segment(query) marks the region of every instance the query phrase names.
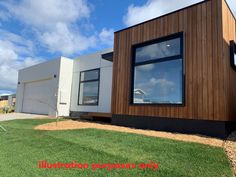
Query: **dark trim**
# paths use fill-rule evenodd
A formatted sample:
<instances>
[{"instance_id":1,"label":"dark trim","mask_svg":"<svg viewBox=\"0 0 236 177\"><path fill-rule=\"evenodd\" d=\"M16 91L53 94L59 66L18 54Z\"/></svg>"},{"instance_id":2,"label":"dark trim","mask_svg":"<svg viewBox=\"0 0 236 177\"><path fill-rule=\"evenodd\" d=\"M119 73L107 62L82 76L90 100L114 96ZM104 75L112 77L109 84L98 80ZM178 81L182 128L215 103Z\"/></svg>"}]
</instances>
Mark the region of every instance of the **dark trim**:
<instances>
[{"instance_id":1,"label":"dark trim","mask_svg":"<svg viewBox=\"0 0 236 177\"><path fill-rule=\"evenodd\" d=\"M129 100L129 104L130 106L137 105L148 106L148 105L167 106L185 106L185 59L184 52L185 46L184 48L185 43L184 40L185 40L184 36L184 32L180 32L173 34L148 41L132 45L131 50L131 70L130 77L131 75L130 81ZM135 66L139 66L141 65L155 63L173 60L177 60L178 59L182 59L182 103L134 103L133 100L134 80L134 76ZM135 54L136 48L139 48L144 46L151 45L157 43L163 42L169 40L174 39L176 38L180 38L180 55L173 56L169 57L162 58L151 60L146 61L137 63L135 63Z\"/></svg>"},{"instance_id":2,"label":"dark trim","mask_svg":"<svg viewBox=\"0 0 236 177\"><path fill-rule=\"evenodd\" d=\"M236 130L236 121L218 121L210 120L184 119L176 118L154 117L145 116L123 115L112 115L112 124L115 125L121 126L130 127L141 129L155 130L162 131L175 132L189 134L197 134L211 136L211 137L226 138L228 134L232 132L234 130Z\"/></svg>"},{"instance_id":3,"label":"dark trim","mask_svg":"<svg viewBox=\"0 0 236 177\"><path fill-rule=\"evenodd\" d=\"M128 30L129 29L143 24L146 23L153 21L166 16L176 13L180 11L182 11L192 7L196 6L200 4L207 3L208 1L212 1L210 0L205 0L198 3L194 4L193 4L189 6L185 7L181 9L176 10L172 12L162 15L158 17L153 18L149 20L139 23L135 25L133 25L129 27L116 31L113 33L118 33L122 31Z\"/></svg>"},{"instance_id":4,"label":"dark trim","mask_svg":"<svg viewBox=\"0 0 236 177\"><path fill-rule=\"evenodd\" d=\"M234 62L234 55L236 55L236 45L234 40L231 40L230 43L230 63L232 68L236 70L236 66Z\"/></svg>"},{"instance_id":5,"label":"dark trim","mask_svg":"<svg viewBox=\"0 0 236 177\"><path fill-rule=\"evenodd\" d=\"M159 63L167 61L175 60L180 59L182 59L182 56L181 55L177 55L175 56L167 57L158 59L154 59L141 62L136 63L133 65L137 66L149 64L155 63Z\"/></svg>"},{"instance_id":6,"label":"dark trim","mask_svg":"<svg viewBox=\"0 0 236 177\"><path fill-rule=\"evenodd\" d=\"M87 115L89 113L87 112L74 111L70 111L70 116L69 114L70 117L75 119L79 118L84 115Z\"/></svg>"},{"instance_id":7,"label":"dark trim","mask_svg":"<svg viewBox=\"0 0 236 177\"><path fill-rule=\"evenodd\" d=\"M78 94L78 98L77 105L82 106L98 106L99 104L99 99L100 83L100 68L96 68L96 69L85 70L80 72L79 86ZM98 99L96 104L81 104L79 103L80 93L80 87L81 87L80 85L83 83L88 83L90 82L98 82L98 93L97 97ZM89 80L81 81L81 74L84 72L96 71L97 69L98 73L98 79L93 79Z\"/></svg>"},{"instance_id":8,"label":"dark trim","mask_svg":"<svg viewBox=\"0 0 236 177\"><path fill-rule=\"evenodd\" d=\"M147 45L151 45L156 43L160 43L165 41L174 39L179 38L182 34L183 36L183 32L176 32L178 33L169 34L171 35L164 36L154 39L146 41L132 45L136 48L139 48L144 46Z\"/></svg>"},{"instance_id":9,"label":"dark trim","mask_svg":"<svg viewBox=\"0 0 236 177\"><path fill-rule=\"evenodd\" d=\"M106 53L101 55L102 59L103 59L113 62L113 52L108 52L110 53Z\"/></svg>"}]
</instances>

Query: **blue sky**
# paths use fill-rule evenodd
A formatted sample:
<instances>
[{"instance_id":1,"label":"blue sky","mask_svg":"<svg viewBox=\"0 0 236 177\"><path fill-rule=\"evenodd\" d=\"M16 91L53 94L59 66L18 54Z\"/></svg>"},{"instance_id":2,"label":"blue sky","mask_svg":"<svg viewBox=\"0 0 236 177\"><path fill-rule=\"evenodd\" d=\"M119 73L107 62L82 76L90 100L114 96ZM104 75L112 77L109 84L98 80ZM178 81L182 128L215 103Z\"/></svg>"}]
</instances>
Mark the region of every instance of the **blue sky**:
<instances>
[{"instance_id":1,"label":"blue sky","mask_svg":"<svg viewBox=\"0 0 236 177\"><path fill-rule=\"evenodd\" d=\"M67 57L74 58L82 54L91 53L98 50L112 47L113 43L113 32L115 31L164 14L177 9L201 1L199 0L137 0L123 0L119 1L103 0L49 0L45 1L31 0L6 0L0 2L0 94L11 92L15 92L17 80L17 71L22 68L30 66L46 60L52 59L62 55ZM233 10L236 14L236 3L232 0L227 0Z\"/></svg>"}]
</instances>

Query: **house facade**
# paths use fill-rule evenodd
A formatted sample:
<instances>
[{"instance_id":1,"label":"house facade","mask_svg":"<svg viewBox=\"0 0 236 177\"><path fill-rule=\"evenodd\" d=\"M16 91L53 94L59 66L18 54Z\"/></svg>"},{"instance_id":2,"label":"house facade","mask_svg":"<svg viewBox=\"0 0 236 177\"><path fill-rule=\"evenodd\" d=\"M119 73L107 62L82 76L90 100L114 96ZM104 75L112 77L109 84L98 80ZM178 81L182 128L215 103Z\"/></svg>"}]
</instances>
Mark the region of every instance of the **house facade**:
<instances>
[{"instance_id":1,"label":"house facade","mask_svg":"<svg viewBox=\"0 0 236 177\"><path fill-rule=\"evenodd\" d=\"M45 114L51 116L70 116L68 115L77 116L89 112L96 112L111 113L111 96L112 74L112 63L109 55L102 58L103 54L108 54L113 50L110 49L99 52L90 55L82 56L73 60L68 58L63 57L42 63L23 69L18 72L17 98L16 105L16 112L32 113L39 114Z\"/></svg>"},{"instance_id":2,"label":"house facade","mask_svg":"<svg viewBox=\"0 0 236 177\"><path fill-rule=\"evenodd\" d=\"M104 54L109 54L114 50L108 49L103 51L88 55L81 56L74 60L73 75L71 94L72 95L71 99L71 103L70 112L71 116L77 117L81 114L85 114L89 112L98 113L110 113L111 111L112 84L112 55L108 55L104 57Z\"/></svg>"},{"instance_id":3,"label":"house facade","mask_svg":"<svg viewBox=\"0 0 236 177\"><path fill-rule=\"evenodd\" d=\"M194 5L140 24L115 32L115 36L113 66L113 80L112 123L120 125L131 126L141 128L173 131L195 133L201 133L213 135L221 135L226 134L230 127L235 126L236 116L236 73L229 60L234 60L230 56L230 41L236 41L235 19L228 6L225 0L208 0ZM141 90L145 93L142 100L134 93L137 89Z\"/></svg>"},{"instance_id":4,"label":"house facade","mask_svg":"<svg viewBox=\"0 0 236 177\"><path fill-rule=\"evenodd\" d=\"M20 112L38 114L44 114L52 116L68 116L70 108L71 93L71 88L73 65L73 60L64 57L60 57L60 58L42 63L23 69L18 72L18 80L16 96L16 112Z\"/></svg>"},{"instance_id":5,"label":"house facade","mask_svg":"<svg viewBox=\"0 0 236 177\"><path fill-rule=\"evenodd\" d=\"M68 107L66 114L58 114L78 117L83 114L90 113L111 113L111 124L140 128L177 132L206 134L213 136L224 137L236 127L236 44L236 27L235 19L225 0L207 0L134 26L115 32L114 51L108 50L89 55L79 57L72 61L71 67L61 67L70 74L67 81L68 89L62 93L69 94L65 102ZM23 82L26 89L28 81L23 74L28 68L19 72L19 80L17 93L17 99L21 100L18 111L24 111L24 94L18 94L23 92L19 83ZM49 76L53 76L53 71Z\"/></svg>"}]
</instances>

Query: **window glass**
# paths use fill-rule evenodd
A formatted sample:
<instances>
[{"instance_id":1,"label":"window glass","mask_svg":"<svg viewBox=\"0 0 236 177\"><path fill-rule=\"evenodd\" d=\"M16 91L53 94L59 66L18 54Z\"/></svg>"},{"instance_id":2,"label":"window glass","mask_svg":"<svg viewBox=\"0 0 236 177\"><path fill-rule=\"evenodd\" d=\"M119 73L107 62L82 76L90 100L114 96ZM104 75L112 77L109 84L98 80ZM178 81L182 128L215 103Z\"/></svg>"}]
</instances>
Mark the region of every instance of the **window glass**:
<instances>
[{"instance_id":1,"label":"window glass","mask_svg":"<svg viewBox=\"0 0 236 177\"><path fill-rule=\"evenodd\" d=\"M92 82L88 82L80 83L80 91L79 100L79 104L92 105L97 105L98 103L98 91L99 83L98 81L94 81Z\"/></svg>"},{"instance_id":2,"label":"window glass","mask_svg":"<svg viewBox=\"0 0 236 177\"><path fill-rule=\"evenodd\" d=\"M141 62L157 59L174 56L176 55L180 55L180 38L176 38L176 39L169 40L162 42L157 43L136 48L135 55L135 61L136 63Z\"/></svg>"},{"instance_id":3,"label":"window glass","mask_svg":"<svg viewBox=\"0 0 236 177\"><path fill-rule=\"evenodd\" d=\"M98 79L99 75L99 70L93 70L89 71L81 72L81 81L95 80Z\"/></svg>"},{"instance_id":4,"label":"window glass","mask_svg":"<svg viewBox=\"0 0 236 177\"><path fill-rule=\"evenodd\" d=\"M133 97L134 98L133 103L148 103L152 104L155 103L182 104L182 59L178 60L172 60L163 62L144 65L138 66L135 67L134 88Z\"/></svg>"},{"instance_id":5,"label":"window glass","mask_svg":"<svg viewBox=\"0 0 236 177\"><path fill-rule=\"evenodd\" d=\"M234 54L234 64L236 67L236 54Z\"/></svg>"},{"instance_id":6,"label":"window glass","mask_svg":"<svg viewBox=\"0 0 236 177\"><path fill-rule=\"evenodd\" d=\"M183 68L182 43L182 34L181 34L175 38L170 40L170 37L166 37L166 40L163 38L156 43L151 42L148 44L145 42L141 48L139 44L134 50L135 52L134 58L133 75L132 98L131 102L134 104L183 104L183 82Z\"/></svg>"}]
</instances>

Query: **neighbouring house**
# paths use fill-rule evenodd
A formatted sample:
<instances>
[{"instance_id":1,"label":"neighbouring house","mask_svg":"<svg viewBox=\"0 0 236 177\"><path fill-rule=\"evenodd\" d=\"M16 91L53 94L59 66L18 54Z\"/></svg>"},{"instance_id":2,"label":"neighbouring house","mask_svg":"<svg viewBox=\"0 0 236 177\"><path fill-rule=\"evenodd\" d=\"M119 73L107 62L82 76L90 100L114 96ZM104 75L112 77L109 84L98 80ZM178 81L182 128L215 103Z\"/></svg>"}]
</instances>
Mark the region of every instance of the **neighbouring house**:
<instances>
[{"instance_id":1,"label":"neighbouring house","mask_svg":"<svg viewBox=\"0 0 236 177\"><path fill-rule=\"evenodd\" d=\"M115 32L114 51L108 50L89 55L79 57L74 60L65 59L69 64L60 64L61 59L48 62L24 69L19 71L19 80L17 92L17 111L22 112L27 112L51 114L50 108L45 103L45 108L41 110L46 101L37 101L46 95L48 101L55 99L59 115L79 116L91 113L110 114L112 124L139 128L188 133L196 133L220 137L224 137L236 127L236 21L225 0L207 0L148 21ZM65 105L67 111L59 113ZM55 90L51 92L46 92L46 88Z\"/></svg>"},{"instance_id":2,"label":"neighbouring house","mask_svg":"<svg viewBox=\"0 0 236 177\"><path fill-rule=\"evenodd\" d=\"M0 108L9 107L15 106L16 100L16 94L12 94L8 95L1 95L0 98Z\"/></svg>"}]
</instances>

